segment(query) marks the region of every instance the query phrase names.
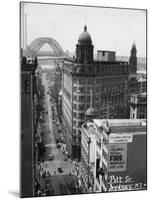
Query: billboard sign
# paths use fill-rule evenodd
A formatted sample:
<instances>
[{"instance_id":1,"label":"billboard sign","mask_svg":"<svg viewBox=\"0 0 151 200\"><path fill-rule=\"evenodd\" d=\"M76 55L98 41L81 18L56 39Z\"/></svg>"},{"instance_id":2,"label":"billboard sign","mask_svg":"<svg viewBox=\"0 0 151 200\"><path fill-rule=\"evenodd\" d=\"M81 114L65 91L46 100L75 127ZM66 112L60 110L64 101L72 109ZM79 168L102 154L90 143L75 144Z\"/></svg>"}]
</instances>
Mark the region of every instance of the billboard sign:
<instances>
[{"instance_id":1,"label":"billboard sign","mask_svg":"<svg viewBox=\"0 0 151 200\"><path fill-rule=\"evenodd\" d=\"M109 144L109 155L108 160L109 158L108 163L109 165L108 172L115 172L126 171L127 161L127 144L120 144L116 143L118 144Z\"/></svg>"}]
</instances>

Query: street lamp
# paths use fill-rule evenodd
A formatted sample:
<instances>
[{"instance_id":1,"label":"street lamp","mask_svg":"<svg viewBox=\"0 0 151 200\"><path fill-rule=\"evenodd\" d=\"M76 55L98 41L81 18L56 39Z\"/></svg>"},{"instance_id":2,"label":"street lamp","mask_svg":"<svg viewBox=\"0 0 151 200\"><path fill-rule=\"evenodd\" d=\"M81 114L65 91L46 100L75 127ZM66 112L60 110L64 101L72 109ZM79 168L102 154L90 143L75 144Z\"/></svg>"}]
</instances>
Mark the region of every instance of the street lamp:
<instances>
[{"instance_id":1,"label":"street lamp","mask_svg":"<svg viewBox=\"0 0 151 200\"><path fill-rule=\"evenodd\" d=\"M90 185L90 181L89 177L90 173L89 175L90 171L90 165L89 167L90 163L90 148L91 138L89 137L87 144L88 142L88 189Z\"/></svg>"}]
</instances>

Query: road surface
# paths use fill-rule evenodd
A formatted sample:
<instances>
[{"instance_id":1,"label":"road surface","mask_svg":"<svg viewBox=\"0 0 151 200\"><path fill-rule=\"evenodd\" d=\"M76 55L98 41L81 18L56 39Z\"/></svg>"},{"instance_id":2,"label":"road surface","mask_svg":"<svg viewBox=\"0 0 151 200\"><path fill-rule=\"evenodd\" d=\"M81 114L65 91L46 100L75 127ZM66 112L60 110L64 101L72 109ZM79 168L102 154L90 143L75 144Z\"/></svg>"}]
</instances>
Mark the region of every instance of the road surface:
<instances>
[{"instance_id":1,"label":"road surface","mask_svg":"<svg viewBox=\"0 0 151 200\"><path fill-rule=\"evenodd\" d=\"M44 161L46 161L40 165L46 170L49 170L51 177L52 186L54 190L54 195L69 194L71 194L71 190L70 192L68 185L70 185L74 178L74 175L71 175L74 171L73 163L70 161L65 161L64 159L64 155L60 147L58 150L56 143L55 138L56 126L57 128L56 124L53 124L52 117L52 111L51 107L54 106L50 100L50 94L48 94L48 92L50 93L49 86L49 82L46 78L46 73L42 73L42 84L44 85L45 89L45 100L44 98L45 111L49 114L45 114L44 133L42 137L42 140L45 146L46 151L44 154ZM53 160L49 160L49 154L53 154L54 155L54 159ZM58 167L60 167L63 169L63 173L59 173L58 171Z\"/></svg>"}]
</instances>

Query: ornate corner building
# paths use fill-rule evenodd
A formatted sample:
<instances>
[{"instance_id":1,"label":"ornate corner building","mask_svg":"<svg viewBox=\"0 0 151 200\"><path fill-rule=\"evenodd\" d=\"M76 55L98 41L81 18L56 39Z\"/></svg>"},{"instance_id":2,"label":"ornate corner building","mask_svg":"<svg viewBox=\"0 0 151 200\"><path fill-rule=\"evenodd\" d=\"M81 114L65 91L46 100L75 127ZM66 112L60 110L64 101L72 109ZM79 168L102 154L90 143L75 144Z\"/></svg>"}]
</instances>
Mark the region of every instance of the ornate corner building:
<instances>
[{"instance_id":1,"label":"ornate corner building","mask_svg":"<svg viewBox=\"0 0 151 200\"><path fill-rule=\"evenodd\" d=\"M94 59L93 47L92 40L90 35L87 31L87 27L85 25L84 30L80 35L76 47L76 56L71 59L65 59L64 62L62 79L62 114L63 122L65 129L67 147L73 159L81 159L81 126L85 120L85 114L90 105L91 94L92 96L92 102L93 108L97 109L97 117L102 119L107 118L129 118L128 94L128 90L129 72L130 71L128 62L116 61L115 51L97 51L97 60Z\"/></svg>"}]
</instances>

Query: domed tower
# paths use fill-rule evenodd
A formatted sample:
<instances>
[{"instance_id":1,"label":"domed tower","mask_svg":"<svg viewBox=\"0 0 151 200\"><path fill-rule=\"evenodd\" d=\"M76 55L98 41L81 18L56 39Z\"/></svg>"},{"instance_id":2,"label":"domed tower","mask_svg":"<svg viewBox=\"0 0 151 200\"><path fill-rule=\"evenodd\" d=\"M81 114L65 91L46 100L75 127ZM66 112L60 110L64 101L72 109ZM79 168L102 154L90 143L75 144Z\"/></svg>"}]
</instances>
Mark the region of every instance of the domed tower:
<instances>
[{"instance_id":1,"label":"domed tower","mask_svg":"<svg viewBox=\"0 0 151 200\"><path fill-rule=\"evenodd\" d=\"M78 40L78 44L76 46L76 62L81 63L89 64L93 62L93 49L92 40L90 35L87 31L87 27L85 24L84 28L84 32L81 33Z\"/></svg>"},{"instance_id":2,"label":"domed tower","mask_svg":"<svg viewBox=\"0 0 151 200\"><path fill-rule=\"evenodd\" d=\"M136 57L137 52L135 42L134 42L132 46L130 58L129 58L130 72L132 74L136 74L137 70L137 55Z\"/></svg>"},{"instance_id":3,"label":"domed tower","mask_svg":"<svg viewBox=\"0 0 151 200\"><path fill-rule=\"evenodd\" d=\"M91 95L90 102L90 106L85 113L85 120L87 121L91 121L96 118L97 118L97 111L94 107L93 109L93 105L91 104L93 104L92 99L92 89L91 91Z\"/></svg>"}]
</instances>

